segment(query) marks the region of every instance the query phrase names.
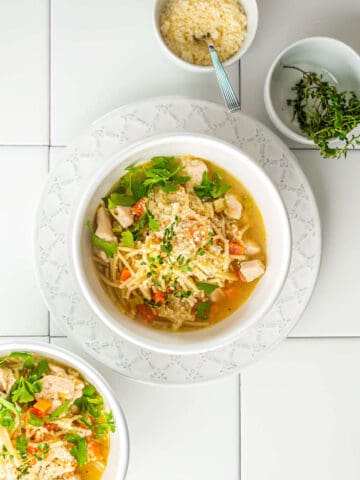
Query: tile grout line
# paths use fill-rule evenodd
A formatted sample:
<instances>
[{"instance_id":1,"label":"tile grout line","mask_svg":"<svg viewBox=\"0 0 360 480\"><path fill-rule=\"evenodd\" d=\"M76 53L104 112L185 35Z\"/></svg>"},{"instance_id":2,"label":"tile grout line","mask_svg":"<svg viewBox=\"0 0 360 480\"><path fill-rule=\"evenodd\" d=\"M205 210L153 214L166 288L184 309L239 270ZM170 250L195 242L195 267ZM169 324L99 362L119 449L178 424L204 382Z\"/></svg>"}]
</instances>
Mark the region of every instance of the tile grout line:
<instances>
[{"instance_id":1,"label":"tile grout line","mask_svg":"<svg viewBox=\"0 0 360 480\"><path fill-rule=\"evenodd\" d=\"M52 78L51 74L52 68L52 44L51 39L52 35L51 26L51 0L48 0L48 5L49 9L48 12L49 16L48 21L48 33L49 31L48 40L48 46L49 50L48 51L48 91L49 95L48 96L48 145L49 143L48 150L48 175L50 171L50 149L52 133L51 115L52 107ZM50 344L51 334L51 318L49 309L47 314L48 326L48 341Z\"/></svg>"}]
</instances>

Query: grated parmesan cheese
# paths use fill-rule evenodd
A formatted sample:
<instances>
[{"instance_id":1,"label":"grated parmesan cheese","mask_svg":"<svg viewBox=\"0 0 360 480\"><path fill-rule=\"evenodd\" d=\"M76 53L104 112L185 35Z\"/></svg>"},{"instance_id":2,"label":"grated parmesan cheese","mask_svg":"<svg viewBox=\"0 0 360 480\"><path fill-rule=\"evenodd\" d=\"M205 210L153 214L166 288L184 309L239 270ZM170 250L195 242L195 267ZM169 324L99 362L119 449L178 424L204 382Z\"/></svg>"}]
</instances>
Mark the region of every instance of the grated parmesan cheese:
<instances>
[{"instance_id":1,"label":"grated parmesan cheese","mask_svg":"<svg viewBox=\"0 0 360 480\"><path fill-rule=\"evenodd\" d=\"M222 61L226 61L237 52L245 40L247 33L247 17L244 9L238 0L168 0L160 16L160 30L166 44L172 52L187 62L199 65L210 65L211 61L206 42L197 40L209 34Z\"/></svg>"}]
</instances>

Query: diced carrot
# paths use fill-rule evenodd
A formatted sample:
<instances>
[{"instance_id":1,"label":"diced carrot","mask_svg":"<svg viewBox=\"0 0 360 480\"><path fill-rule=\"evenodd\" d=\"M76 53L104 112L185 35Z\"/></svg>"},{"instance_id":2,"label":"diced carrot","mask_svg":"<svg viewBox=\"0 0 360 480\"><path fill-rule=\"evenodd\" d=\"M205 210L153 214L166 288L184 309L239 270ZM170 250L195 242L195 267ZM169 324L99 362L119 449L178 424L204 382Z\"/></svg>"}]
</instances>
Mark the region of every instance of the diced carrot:
<instances>
[{"instance_id":1,"label":"diced carrot","mask_svg":"<svg viewBox=\"0 0 360 480\"><path fill-rule=\"evenodd\" d=\"M29 455L34 455L37 451L38 453L38 448L34 446L29 445L27 448L27 451Z\"/></svg>"},{"instance_id":2,"label":"diced carrot","mask_svg":"<svg viewBox=\"0 0 360 480\"><path fill-rule=\"evenodd\" d=\"M131 208L131 212L135 215L139 217L141 217L144 213L146 209L147 197L143 197L143 198L136 202Z\"/></svg>"},{"instance_id":3,"label":"diced carrot","mask_svg":"<svg viewBox=\"0 0 360 480\"><path fill-rule=\"evenodd\" d=\"M225 289L224 288L224 292L226 296L230 299L235 298L237 296L238 292L236 288L234 287L229 287Z\"/></svg>"},{"instance_id":4,"label":"diced carrot","mask_svg":"<svg viewBox=\"0 0 360 480\"><path fill-rule=\"evenodd\" d=\"M151 321L154 319L155 315L152 309L148 305L144 304L140 304L138 305L137 306L137 310L138 312L144 320Z\"/></svg>"},{"instance_id":5,"label":"diced carrot","mask_svg":"<svg viewBox=\"0 0 360 480\"><path fill-rule=\"evenodd\" d=\"M36 464L37 460L35 457L32 457L32 458L27 461L29 462L27 462L29 466L34 466Z\"/></svg>"},{"instance_id":6,"label":"diced carrot","mask_svg":"<svg viewBox=\"0 0 360 480\"><path fill-rule=\"evenodd\" d=\"M237 271L236 269L236 274L238 279L243 282L247 282L247 281L245 277L242 273L240 269L238 269Z\"/></svg>"},{"instance_id":7,"label":"diced carrot","mask_svg":"<svg viewBox=\"0 0 360 480\"><path fill-rule=\"evenodd\" d=\"M48 411L49 411L52 405L52 403L50 400L46 399L42 399L40 400L34 404L33 408L39 411L43 417Z\"/></svg>"},{"instance_id":8,"label":"diced carrot","mask_svg":"<svg viewBox=\"0 0 360 480\"><path fill-rule=\"evenodd\" d=\"M131 275L130 271L126 268L125 267L121 270L119 279L122 283L131 277Z\"/></svg>"},{"instance_id":9,"label":"diced carrot","mask_svg":"<svg viewBox=\"0 0 360 480\"><path fill-rule=\"evenodd\" d=\"M44 426L48 431L54 431L58 430L59 427L58 427L57 423L53 422L46 422L45 421Z\"/></svg>"},{"instance_id":10,"label":"diced carrot","mask_svg":"<svg viewBox=\"0 0 360 480\"><path fill-rule=\"evenodd\" d=\"M154 293L153 297L153 301L156 303L165 303L166 299L164 293L160 291L158 291Z\"/></svg>"},{"instance_id":11,"label":"diced carrot","mask_svg":"<svg viewBox=\"0 0 360 480\"><path fill-rule=\"evenodd\" d=\"M245 251L245 247L242 245L237 243L231 242L229 242L229 253L232 255L242 255Z\"/></svg>"},{"instance_id":12,"label":"diced carrot","mask_svg":"<svg viewBox=\"0 0 360 480\"><path fill-rule=\"evenodd\" d=\"M33 407L29 409L26 416L26 420L30 415L31 412L33 414L40 418L43 416L42 412L39 410Z\"/></svg>"}]
</instances>

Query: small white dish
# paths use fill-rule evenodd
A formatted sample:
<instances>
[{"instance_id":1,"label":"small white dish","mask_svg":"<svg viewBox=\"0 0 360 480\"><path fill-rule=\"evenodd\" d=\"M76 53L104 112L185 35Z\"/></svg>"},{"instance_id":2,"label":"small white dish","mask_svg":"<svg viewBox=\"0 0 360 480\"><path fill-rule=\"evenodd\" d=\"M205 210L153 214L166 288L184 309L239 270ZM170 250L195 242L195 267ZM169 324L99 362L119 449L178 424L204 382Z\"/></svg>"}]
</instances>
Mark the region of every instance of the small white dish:
<instances>
[{"instance_id":1,"label":"small white dish","mask_svg":"<svg viewBox=\"0 0 360 480\"><path fill-rule=\"evenodd\" d=\"M84 296L94 312L105 324L122 337L140 346L158 352L184 355L209 351L227 344L239 337L242 332L262 318L274 303L280 292L286 278L290 261L291 243L288 216L282 200L276 188L265 172L244 152L221 140L198 134L182 133L184 134L167 134L151 137L127 147L116 154L87 182L76 206L71 225L71 251L70 255L76 277ZM171 333L149 328L123 314L116 308L102 288L93 265L89 234L85 225L87 220L93 219L101 198L105 196L114 184L125 172L126 166L146 162L154 155L182 155L191 154L211 161L230 172L241 181L253 196L263 216L267 239L267 266L266 271L248 300L231 315L222 321L208 328L191 332Z\"/></svg>"},{"instance_id":2,"label":"small white dish","mask_svg":"<svg viewBox=\"0 0 360 480\"><path fill-rule=\"evenodd\" d=\"M166 44L161 34L159 22L161 12L168 0L154 0L153 13L153 24L155 35L162 51L165 55L177 65L189 71L197 73L202 73L213 72L214 68L212 65L206 66L192 64L182 59L172 52ZM237 62L246 52L250 47L255 37L258 25L258 8L256 0L241 0L240 3L244 8L247 16L248 24L248 28L246 37L243 43L237 52L233 56L223 63L224 67L229 66Z\"/></svg>"},{"instance_id":3,"label":"small white dish","mask_svg":"<svg viewBox=\"0 0 360 480\"><path fill-rule=\"evenodd\" d=\"M270 118L279 131L291 139L302 144L313 145L313 141L308 138L301 130L298 125L293 119L293 108L287 105L287 99L294 98L294 93L290 90L301 77L301 73L291 69L282 68L286 65L297 66L306 71L313 71L324 76L324 79L337 86L339 91L354 90L356 94L360 96L360 56L350 47L337 39L326 37L310 37L294 43L281 52L276 58L269 69L265 82L264 91L265 106Z\"/></svg>"},{"instance_id":4,"label":"small white dish","mask_svg":"<svg viewBox=\"0 0 360 480\"><path fill-rule=\"evenodd\" d=\"M28 342L19 342L0 344L0 356L4 356L12 352L25 352L37 354L50 358L72 367L81 373L85 379L94 386L103 398L106 408L112 412L116 428L115 432L111 433L110 446L110 450L106 469L101 480L125 480L129 458L129 441L127 425L123 412L111 388L106 381L93 367L80 357L69 351L52 344L41 343L30 341Z\"/></svg>"}]
</instances>

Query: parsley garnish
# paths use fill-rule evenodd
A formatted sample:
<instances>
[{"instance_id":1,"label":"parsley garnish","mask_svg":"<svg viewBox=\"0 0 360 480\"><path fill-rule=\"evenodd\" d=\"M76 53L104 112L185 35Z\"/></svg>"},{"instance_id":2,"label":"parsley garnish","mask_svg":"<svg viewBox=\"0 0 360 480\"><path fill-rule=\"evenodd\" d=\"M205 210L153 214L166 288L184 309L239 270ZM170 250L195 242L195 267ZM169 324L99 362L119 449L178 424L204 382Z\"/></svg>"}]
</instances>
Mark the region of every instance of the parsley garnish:
<instances>
[{"instance_id":1,"label":"parsley garnish","mask_svg":"<svg viewBox=\"0 0 360 480\"><path fill-rule=\"evenodd\" d=\"M200 185L194 187L194 190L197 196L205 201L215 199L220 197L228 191L231 187L230 185L221 182L222 178L221 174L219 172L215 172L211 181L208 172L204 172L202 177L202 181Z\"/></svg>"},{"instance_id":2,"label":"parsley garnish","mask_svg":"<svg viewBox=\"0 0 360 480\"><path fill-rule=\"evenodd\" d=\"M135 198L132 196L121 193L117 193L115 192L111 194L107 200L107 207L110 209L114 209L117 205L124 206L131 206L135 204L136 202Z\"/></svg>"},{"instance_id":3,"label":"parsley garnish","mask_svg":"<svg viewBox=\"0 0 360 480\"><path fill-rule=\"evenodd\" d=\"M129 247L133 247L134 243L134 237L132 232L130 231L123 231L121 235L121 242L124 246Z\"/></svg>"},{"instance_id":4,"label":"parsley garnish","mask_svg":"<svg viewBox=\"0 0 360 480\"><path fill-rule=\"evenodd\" d=\"M75 432L71 432L71 433L66 435L66 440L73 445L70 450L70 452L77 461L81 468L88 460L87 447L85 438L81 437Z\"/></svg>"},{"instance_id":5,"label":"parsley garnish","mask_svg":"<svg viewBox=\"0 0 360 480\"><path fill-rule=\"evenodd\" d=\"M106 241L96 236L94 232L92 223L91 221L87 221L87 225L89 229L91 237L91 244L96 247L100 248L106 255L108 257L112 258L117 251L118 248L116 244L111 242Z\"/></svg>"},{"instance_id":6,"label":"parsley garnish","mask_svg":"<svg viewBox=\"0 0 360 480\"><path fill-rule=\"evenodd\" d=\"M40 417L39 417L32 412L30 411L27 419L27 423L33 426L38 427L42 427L44 423L44 419Z\"/></svg>"},{"instance_id":7,"label":"parsley garnish","mask_svg":"<svg viewBox=\"0 0 360 480\"><path fill-rule=\"evenodd\" d=\"M71 401L67 400L66 401L52 412L49 417L49 421L51 421L58 418L64 413L68 411L70 406L70 402Z\"/></svg>"},{"instance_id":8,"label":"parsley garnish","mask_svg":"<svg viewBox=\"0 0 360 480\"><path fill-rule=\"evenodd\" d=\"M96 437L99 437L109 431L114 432L116 427L113 418L112 412L104 412L103 416L99 419L97 421L95 429L95 433Z\"/></svg>"},{"instance_id":9,"label":"parsley garnish","mask_svg":"<svg viewBox=\"0 0 360 480\"><path fill-rule=\"evenodd\" d=\"M96 389L91 385L87 385L83 390L83 394L81 398L76 399L74 403L80 410L81 414L88 412L95 418L99 418L101 416L103 404L103 399Z\"/></svg>"},{"instance_id":10,"label":"parsley garnish","mask_svg":"<svg viewBox=\"0 0 360 480\"><path fill-rule=\"evenodd\" d=\"M20 414L21 412L19 408L8 401L1 397L0 398L0 425L1 425L9 430L13 429L15 425L15 419L16 417L20 418Z\"/></svg>"},{"instance_id":11,"label":"parsley garnish","mask_svg":"<svg viewBox=\"0 0 360 480\"><path fill-rule=\"evenodd\" d=\"M197 304L197 316L202 319L206 320L208 318L207 313L210 309L211 303L210 301L206 301Z\"/></svg>"},{"instance_id":12,"label":"parsley garnish","mask_svg":"<svg viewBox=\"0 0 360 480\"><path fill-rule=\"evenodd\" d=\"M39 461L43 460L47 455L48 454L50 449L50 445L47 443L39 443L37 446L38 451L35 454L34 452L34 457Z\"/></svg>"},{"instance_id":13,"label":"parsley garnish","mask_svg":"<svg viewBox=\"0 0 360 480\"><path fill-rule=\"evenodd\" d=\"M203 282L200 282L196 284L196 285L199 290L203 290L206 295L209 295L218 288L219 288L219 286Z\"/></svg>"},{"instance_id":14,"label":"parsley garnish","mask_svg":"<svg viewBox=\"0 0 360 480\"><path fill-rule=\"evenodd\" d=\"M160 227L156 220L154 218L151 213L147 208L144 213L140 218L137 224L135 224L131 231L134 235L135 238L137 238L137 234L148 225L150 230L155 231L159 231Z\"/></svg>"},{"instance_id":15,"label":"parsley garnish","mask_svg":"<svg viewBox=\"0 0 360 480\"><path fill-rule=\"evenodd\" d=\"M16 449L19 453L19 454L22 459L27 457L27 449L29 442L28 438L24 435L20 435L16 441Z\"/></svg>"}]
</instances>

